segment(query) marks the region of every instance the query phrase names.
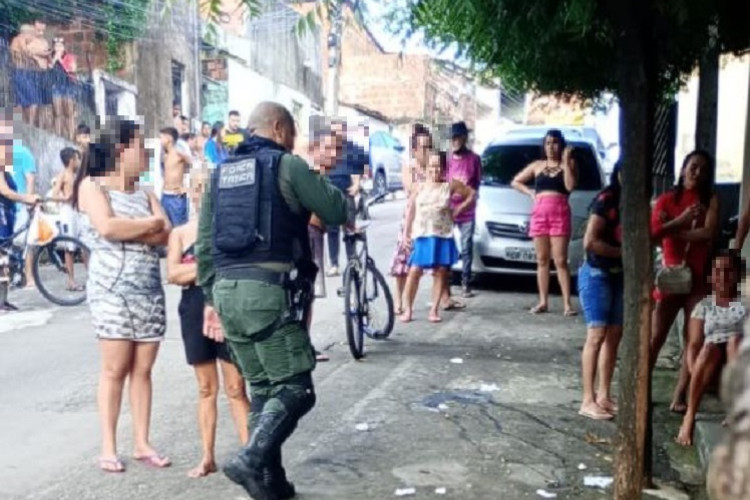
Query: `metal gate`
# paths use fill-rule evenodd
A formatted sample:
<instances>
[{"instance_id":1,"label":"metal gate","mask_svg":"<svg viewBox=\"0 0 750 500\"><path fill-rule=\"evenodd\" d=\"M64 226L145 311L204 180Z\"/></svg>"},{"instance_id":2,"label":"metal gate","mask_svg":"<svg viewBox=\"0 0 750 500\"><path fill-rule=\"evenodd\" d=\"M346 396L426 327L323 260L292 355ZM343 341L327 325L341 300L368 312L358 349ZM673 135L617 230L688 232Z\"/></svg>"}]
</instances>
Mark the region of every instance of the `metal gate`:
<instances>
[{"instance_id":1,"label":"metal gate","mask_svg":"<svg viewBox=\"0 0 750 500\"><path fill-rule=\"evenodd\" d=\"M677 103L673 101L659 105L655 113L654 128L654 138L652 172L652 185L654 196L658 196L673 186L675 181L675 152L677 128Z\"/></svg>"}]
</instances>

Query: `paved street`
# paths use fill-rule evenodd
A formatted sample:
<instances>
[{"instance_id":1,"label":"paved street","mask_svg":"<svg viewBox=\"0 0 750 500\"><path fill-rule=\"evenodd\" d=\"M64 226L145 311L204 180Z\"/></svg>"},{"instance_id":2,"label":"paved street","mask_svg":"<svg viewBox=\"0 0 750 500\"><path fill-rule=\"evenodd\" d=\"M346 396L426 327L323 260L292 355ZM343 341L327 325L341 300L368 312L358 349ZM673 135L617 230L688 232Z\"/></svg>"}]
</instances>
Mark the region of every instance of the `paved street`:
<instances>
[{"instance_id":1,"label":"paved street","mask_svg":"<svg viewBox=\"0 0 750 500\"><path fill-rule=\"evenodd\" d=\"M542 498L536 490L556 493L558 498L593 499L610 497L610 492L583 487L584 476L610 475L612 447L606 441L614 435L615 423L595 423L579 417L579 351L585 335L581 318L563 319L559 297L553 297L552 314L532 318L526 311L535 301L532 281L507 278L487 282L466 312L446 313L442 325L426 323L428 280L424 281L414 324L398 324L390 341L370 345L366 362L353 362L346 345L340 299L331 297L316 304L313 338L316 345L330 354L333 361L319 365L315 373L319 403L285 448L285 461L302 499L394 499L398 488L416 488L415 498L504 499ZM185 363L176 314L179 291L171 286L168 292L171 316L167 335L154 372L153 444L174 460L170 470L152 470L131 462L125 475L104 475L95 465L99 442L95 397L98 357L86 308L54 309L28 293L17 301L36 310L0 318L0 499L81 499L246 499L245 494L219 474L203 480L187 479L186 472L199 458L200 443L195 418L196 389L192 371ZM370 239L379 269L387 271L403 204L390 202L374 207ZM218 459L225 460L238 445L222 398L218 438ZM128 457L131 428L126 405L120 429L121 455ZM329 281L329 297L337 284Z\"/></svg>"}]
</instances>

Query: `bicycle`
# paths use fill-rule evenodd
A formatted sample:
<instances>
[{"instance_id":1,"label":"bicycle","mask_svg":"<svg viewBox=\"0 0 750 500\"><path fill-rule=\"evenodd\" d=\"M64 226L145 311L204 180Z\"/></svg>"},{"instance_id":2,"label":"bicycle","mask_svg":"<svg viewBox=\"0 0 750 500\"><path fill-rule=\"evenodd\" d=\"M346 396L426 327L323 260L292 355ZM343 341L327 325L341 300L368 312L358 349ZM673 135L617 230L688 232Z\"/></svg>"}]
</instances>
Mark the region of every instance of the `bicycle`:
<instances>
[{"instance_id":1,"label":"bicycle","mask_svg":"<svg viewBox=\"0 0 750 500\"><path fill-rule=\"evenodd\" d=\"M64 306L72 306L82 304L86 299L85 288L69 287L69 269L65 261L68 254L68 264L72 264L75 273L75 265L79 263L87 266L90 253L88 248L77 238L63 234L59 234L46 243L38 246L27 245L28 251L32 252L32 273L38 290L45 299L57 305ZM10 236L6 238L0 238L0 265L7 265L9 285L11 289L21 288L26 286L24 245L19 245L15 242L20 239L25 240L24 233L28 232L33 217L31 215L27 222ZM64 283L62 292L56 292L57 284ZM58 230L63 233L64 226L57 222Z\"/></svg>"},{"instance_id":2,"label":"bicycle","mask_svg":"<svg viewBox=\"0 0 750 500\"><path fill-rule=\"evenodd\" d=\"M354 254L347 264L343 276L343 294L347 337L350 351L355 359L360 359L364 357L364 337L366 336L374 340L386 340L390 335L394 325L394 316L393 299L388 284L369 254L366 233L366 229L370 226L370 221L362 223L356 230L348 230L344 236L344 243L354 248ZM381 325L377 316L378 308L372 305L382 296L385 301L386 320ZM377 202L382 196L368 200L368 205Z\"/></svg>"}]
</instances>

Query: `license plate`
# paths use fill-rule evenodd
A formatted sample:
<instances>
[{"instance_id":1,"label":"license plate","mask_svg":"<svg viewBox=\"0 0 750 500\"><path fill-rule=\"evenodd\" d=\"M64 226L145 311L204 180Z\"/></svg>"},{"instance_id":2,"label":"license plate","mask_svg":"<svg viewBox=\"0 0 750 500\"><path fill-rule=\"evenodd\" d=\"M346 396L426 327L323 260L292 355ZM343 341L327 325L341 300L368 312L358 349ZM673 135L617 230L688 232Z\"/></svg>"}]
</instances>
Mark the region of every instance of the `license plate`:
<instances>
[{"instance_id":1,"label":"license plate","mask_svg":"<svg viewBox=\"0 0 750 500\"><path fill-rule=\"evenodd\" d=\"M507 260L523 262L534 263L536 262L536 255L534 249L524 248L506 248L505 253Z\"/></svg>"}]
</instances>

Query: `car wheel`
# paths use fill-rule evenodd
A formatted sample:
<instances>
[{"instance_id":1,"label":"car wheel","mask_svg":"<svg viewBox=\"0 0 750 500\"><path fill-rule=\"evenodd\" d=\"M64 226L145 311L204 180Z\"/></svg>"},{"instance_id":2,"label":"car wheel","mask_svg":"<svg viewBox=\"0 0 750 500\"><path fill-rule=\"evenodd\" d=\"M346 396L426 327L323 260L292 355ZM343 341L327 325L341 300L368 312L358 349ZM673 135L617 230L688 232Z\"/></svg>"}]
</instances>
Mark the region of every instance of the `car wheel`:
<instances>
[{"instance_id":1,"label":"car wheel","mask_svg":"<svg viewBox=\"0 0 750 500\"><path fill-rule=\"evenodd\" d=\"M377 196L383 195L387 193L387 186L385 174L381 170L375 174L373 190Z\"/></svg>"}]
</instances>

